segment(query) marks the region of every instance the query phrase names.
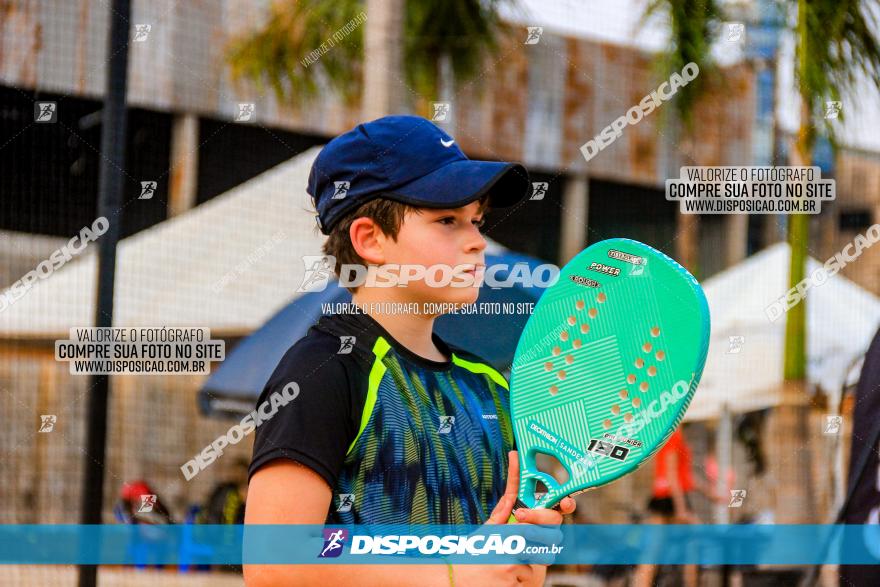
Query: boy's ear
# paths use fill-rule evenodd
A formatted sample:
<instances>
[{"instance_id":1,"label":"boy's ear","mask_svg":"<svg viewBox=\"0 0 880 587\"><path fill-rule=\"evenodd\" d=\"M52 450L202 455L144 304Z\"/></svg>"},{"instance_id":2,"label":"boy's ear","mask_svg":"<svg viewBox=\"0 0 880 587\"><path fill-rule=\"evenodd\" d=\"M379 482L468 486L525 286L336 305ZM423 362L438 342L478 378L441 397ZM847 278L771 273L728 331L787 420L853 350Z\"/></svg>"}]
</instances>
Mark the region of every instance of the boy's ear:
<instances>
[{"instance_id":1,"label":"boy's ear","mask_svg":"<svg viewBox=\"0 0 880 587\"><path fill-rule=\"evenodd\" d=\"M349 236L354 250L364 261L374 264L380 264L384 263L384 245L387 238L375 221L367 217L361 217L354 220L351 225L349 231Z\"/></svg>"}]
</instances>

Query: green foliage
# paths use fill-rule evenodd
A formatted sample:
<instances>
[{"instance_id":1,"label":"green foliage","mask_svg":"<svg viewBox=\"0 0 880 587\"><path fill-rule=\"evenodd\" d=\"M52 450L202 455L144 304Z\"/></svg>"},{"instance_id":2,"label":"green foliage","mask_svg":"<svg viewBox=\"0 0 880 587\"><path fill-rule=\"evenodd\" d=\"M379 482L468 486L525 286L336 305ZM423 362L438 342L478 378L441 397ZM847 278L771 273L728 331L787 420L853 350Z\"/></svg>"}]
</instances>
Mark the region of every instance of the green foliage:
<instances>
[{"instance_id":1,"label":"green foliage","mask_svg":"<svg viewBox=\"0 0 880 587\"><path fill-rule=\"evenodd\" d=\"M712 81L718 79L718 68L711 56L711 47L714 36L720 28L723 17L717 0L651 0L643 17L642 22L659 13L665 14L671 31L670 47L661 57L662 77L666 78L674 72L681 72L682 68L689 63L696 63L700 70L698 77L683 87L679 88L673 100L673 104L682 122L690 129L693 122L692 114L696 103Z\"/></svg>"},{"instance_id":2,"label":"green foliage","mask_svg":"<svg viewBox=\"0 0 880 587\"><path fill-rule=\"evenodd\" d=\"M364 33L370 17L338 42L330 41L335 33L367 9L363 0L297 0L272 3L265 25L234 40L228 47L227 57L234 80L250 79L262 91L269 85L281 102L300 106L320 96L324 88L335 90L349 107L356 104L363 88ZM403 38L403 71L407 85L426 100L437 96L439 57L445 53L449 55L454 77L461 82L478 72L484 54L497 52L497 36L505 28L495 11L499 0L431 0L406 2ZM313 50L320 49L322 43L334 44L311 65L302 61Z\"/></svg>"},{"instance_id":3,"label":"green foliage","mask_svg":"<svg viewBox=\"0 0 880 587\"><path fill-rule=\"evenodd\" d=\"M508 28L500 20L496 11L499 0L432 0L428 1L408 1L406 5L404 51L404 67L407 80L418 94L425 97L437 95L439 75L439 57L448 54L455 79L462 81L473 77L479 70L484 55L497 53L498 47L497 37Z\"/></svg>"},{"instance_id":4,"label":"green foliage","mask_svg":"<svg viewBox=\"0 0 880 587\"><path fill-rule=\"evenodd\" d=\"M319 0L298 0L272 3L266 22L262 27L234 40L227 48L227 57L234 80L249 79L255 82L259 91L265 91L266 85L270 86L280 100L298 105L318 95L323 82L335 89L347 104L353 104L360 92L360 79L355 73L363 48L363 24L331 48L318 62L307 67L302 61L311 51L319 49L337 31L363 11L363 3L358 0L336 0L330 3Z\"/></svg>"},{"instance_id":5,"label":"green foliage","mask_svg":"<svg viewBox=\"0 0 880 587\"><path fill-rule=\"evenodd\" d=\"M860 73L880 88L880 46L874 32L879 30L877 24L878 8L875 2L860 0L789 0L786 6L797 11L796 38L796 79L801 99L812 117L821 117L825 100L839 100L841 95L852 89ZM811 152L815 141L816 130L811 120L801 121L805 152ZM833 142L838 143L829 119L826 123L826 132ZM841 111L840 119L847 113Z\"/></svg>"}]
</instances>

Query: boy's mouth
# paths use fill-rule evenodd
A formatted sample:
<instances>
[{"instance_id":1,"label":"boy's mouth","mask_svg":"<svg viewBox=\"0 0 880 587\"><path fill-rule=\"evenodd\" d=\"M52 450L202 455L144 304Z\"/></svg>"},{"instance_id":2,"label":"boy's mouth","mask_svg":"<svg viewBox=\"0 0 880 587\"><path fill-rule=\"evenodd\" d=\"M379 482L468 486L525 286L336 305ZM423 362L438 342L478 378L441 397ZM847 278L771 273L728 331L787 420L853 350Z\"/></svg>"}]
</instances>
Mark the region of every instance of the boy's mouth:
<instances>
[{"instance_id":1,"label":"boy's mouth","mask_svg":"<svg viewBox=\"0 0 880 587\"><path fill-rule=\"evenodd\" d=\"M470 275L473 280L475 284L481 284L484 277L485 270L486 266L482 264L470 264L465 266L466 268L462 272L463 275Z\"/></svg>"}]
</instances>

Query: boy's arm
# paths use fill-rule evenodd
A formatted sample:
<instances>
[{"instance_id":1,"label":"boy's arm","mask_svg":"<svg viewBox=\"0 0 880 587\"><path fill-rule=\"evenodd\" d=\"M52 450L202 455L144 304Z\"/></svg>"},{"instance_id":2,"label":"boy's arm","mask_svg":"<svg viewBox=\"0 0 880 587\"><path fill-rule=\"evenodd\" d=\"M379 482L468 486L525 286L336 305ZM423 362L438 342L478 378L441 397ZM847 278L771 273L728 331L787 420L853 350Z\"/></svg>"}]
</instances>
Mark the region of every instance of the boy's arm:
<instances>
[{"instance_id":1,"label":"boy's arm","mask_svg":"<svg viewBox=\"0 0 880 587\"><path fill-rule=\"evenodd\" d=\"M288 459L276 459L260 468L251 478L245 516L245 524L324 524L331 502L331 489L322 477L307 467ZM300 586L335 584L369 586L392 586L415 585L422 587L448 587L449 582L447 566L438 564L418 565L329 565L243 565L245 585L249 587Z\"/></svg>"}]
</instances>

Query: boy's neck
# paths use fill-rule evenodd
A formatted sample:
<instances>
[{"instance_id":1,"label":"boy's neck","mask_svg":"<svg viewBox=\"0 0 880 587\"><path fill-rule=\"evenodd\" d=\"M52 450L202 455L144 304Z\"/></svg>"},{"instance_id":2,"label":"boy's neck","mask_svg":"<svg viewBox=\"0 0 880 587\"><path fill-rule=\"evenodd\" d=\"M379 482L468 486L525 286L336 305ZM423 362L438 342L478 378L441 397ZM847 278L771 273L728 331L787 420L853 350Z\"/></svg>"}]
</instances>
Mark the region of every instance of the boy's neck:
<instances>
[{"instance_id":1,"label":"boy's neck","mask_svg":"<svg viewBox=\"0 0 880 587\"><path fill-rule=\"evenodd\" d=\"M383 313L375 310L384 307L392 308L396 302L406 306L412 302L391 299L387 290L378 293L381 297L369 295L373 292L369 290L363 292L359 290L352 295L352 302L375 320L396 340L403 345L410 351L424 358L435 361L448 361L452 357L445 356L437 347L432 340L433 324L436 316L404 311L398 313L392 312Z\"/></svg>"}]
</instances>

